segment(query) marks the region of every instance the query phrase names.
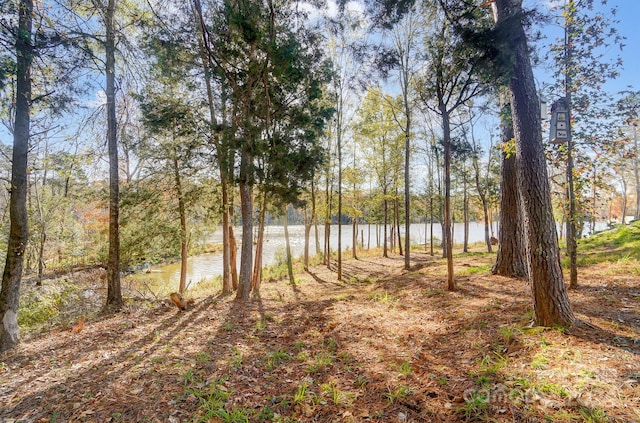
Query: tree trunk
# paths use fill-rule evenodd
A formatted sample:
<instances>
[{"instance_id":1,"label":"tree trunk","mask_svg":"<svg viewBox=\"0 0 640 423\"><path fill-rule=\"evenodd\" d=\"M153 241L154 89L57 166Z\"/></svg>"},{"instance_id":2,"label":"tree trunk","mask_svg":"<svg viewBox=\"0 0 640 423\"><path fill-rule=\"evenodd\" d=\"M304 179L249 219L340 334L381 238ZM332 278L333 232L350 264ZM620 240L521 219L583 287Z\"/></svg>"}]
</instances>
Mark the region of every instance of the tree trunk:
<instances>
[{"instance_id":1,"label":"tree trunk","mask_svg":"<svg viewBox=\"0 0 640 423\"><path fill-rule=\"evenodd\" d=\"M244 140L241 153L240 164L239 184L242 224L242 236L240 266L238 288L236 298L239 300L248 300L251 290L252 267L253 255L253 200L252 189L251 185L253 176L253 156L251 152L251 140Z\"/></svg>"},{"instance_id":2,"label":"tree trunk","mask_svg":"<svg viewBox=\"0 0 640 423\"><path fill-rule=\"evenodd\" d=\"M405 86L403 97L404 97L406 121L405 136L405 157L404 190L405 188L404 200L405 212L404 210L405 220L405 237L404 260L404 269L409 270L411 265L410 258L410 179L410 143L411 121L411 112L410 110L406 92L409 90Z\"/></svg>"},{"instance_id":3,"label":"tree trunk","mask_svg":"<svg viewBox=\"0 0 640 423\"><path fill-rule=\"evenodd\" d=\"M498 235L499 240L496 260L491 273L509 277L522 278L526 277L526 265L524 228L520 208L520 197L518 189L517 178L516 155L503 150L502 157L500 204L500 221ZM503 109L511 107L506 101L503 105L501 125L503 144L509 143L513 138L513 126L509 111Z\"/></svg>"},{"instance_id":4,"label":"tree trunk","mask_svg":"<svg viewBox=\"0 0 640 423\"><path fill-rule=\"evenodd\" d=\"M487 198L486 200L486 195L481 195L481 199L483 207L484 227L485 241L487 245L487 252L492 253L493 251L491 243L491 228L490 213L488 209Z\"/></svg>"},{"instance_id":5,"label":"tree trunk","mask_svg":"<svg viewBox=\"0 0 640 423\"><path fill-rule=\"evenodd\" d=\"M640 174L639 165L640 151L638 147L637 120L632 122L633 130L634 151L635 155L634 164L634 173L636 197L636 202L635 206L634 219L636 220L640 219ZM594 208L594 220L595 218L595 206ZM595 185L595 178L594 183Z\"/></svg>"},{"instance_id":6,"label":"tree trunk","mask_svg":"<svg viewBox=\"0 0 640 423\"><path fill-rule=\"evenodd\" d=\"M232 235L232 231L230 219L229 192L228 194L229 186L226 169L227 156L221 143L219 133L214 133L213 138L216 149L220 179L222 202L223 251L223 261L222 290L223 294L231 294L233 287L230 273L232 256L230 235ZM200 54L205 75L205 82L206 86L210 120L213 130L216 131L217 123L213 91L211 84L211 72L210 59L211 51L208 42L208 37L202 14L201 4L199 0L193 0L194 11L196 16L196 25L198 29L199 37L198 42Z\"/></svg>"},{"instance_id":7,"label":"tree trunk","mask_svg":"<svg viewBox=\"0 0 640 423\"><path fill-rule=\"evenodd\" d=\"M429 223L427 219L426 212L428 210L429 204L429 194L425 192L425 216L424 227L425 231L424 238L424 251L426 252L428 249L428 240L429 236L428 231L428 227Z\"/></svg>"},{"instance_id":8,"label":"tree trunk","mask_svg":"<svg viewBox=\"0 0 640 423\"><path fill-rule=\"evenodd\" d=\"M553 218L547 170L542 139L539 102L530 61L526 35L522 21L523 17L520 0L495 0L498 25L506 20L515 21L516 25L510 25L508 44L514 54L513 71L510 82L512 116L516 143L516 163L518 174L518 182L525 229L528 273L532 290L536 325L551 326L557 325L568 326L573 325L574 317L563 278L555 222Z\"/></svg>"},{"instance_id":9,"label":"tree trunk","mask_svg":"<svg viewBox=\"0 0 640 423\"><path fill-rule=\"evenodd\" d=\"M123 303L120 278L120 248L119 225L119 172L115 90L115 14L116 0L109 0L105 14L106 42L105 40L106 63L107 132L107 140L109 156L109 172L110 176L109 185L109 248L107 268L107 296L106 307L114 309L120 309Z\"/></svg>"},{"instance_id":10,"label":"tree trunk","mask_svg":"<svg viewBox=\"0 0 640 423\"><path fill-rule=\"evenodd\" d=\"M387 191L385 186L383 193L384 197L384 225L383 232L384 230L383 237L383 257L388 258L388 208Z\"/></svg>"},{"instance_id":11,"label":"tree trunk","mask_svg":"<svg viewBox=\"0 0 640 423\"><path fill-rule=\"evenodd\" d=\"M28 187L27 174L27 161L30 132L31 70L33 57L32 36L32 18L33 4L32 0L21 0L18 5L18 30L16 40L17 67L16 80L16 100L14 121L11 186L9 203L10 225L5 266L2 279L2 285L0 291L0 352L10 349L19 342L19 331L17 315L19 306L19 294L23 268L23 259L28 237L28 217L26 205Z\"/></svg>"},{"instance_id":12,"label":"tree trunk","mask_svg":"<svg viewBox=\"0 0 640 423\"><path fill-rule=\"evenodd\" d=\"M592 190L591 194L593 199L592 206L591 221L590 219L589 233L591 234L595 233L595 227L597 219L597 204L598 200L597 191L597 165L593 164L593 171L592 184L591 186ZM637 163L637 158L636 161Z\"/></svg>"},{"instance_id":13,"label":"tree trunk","mask_svg":"<svg viewBox=\"0 0 640 423\"><path fill-rule=\"evenodd\" d=\"M310 238L311 230L313 223L309 218L306 209L303 210L304 226L304 247L303 260L305 273L309 271L309 260Z\"/></svg>"},{"instance_id":14,"label":"tree trunk","mask_svg":"<svg viewBox=\"0 0 640 423\"><path fill-rule=\"evenodd\" d=\"M252 289L256 295L259 291L261 281L262 267L262 260L264 241L264 235L267 201L267 194L263 192L258 221L258 232L256 242L252 283Z\"/></svg>"},{"instance_id":15,"label":"tree trunk","mask_svg":"<svg viewBox=\"0 0 640 423\"><path fill-rule=\"evenodd\" d=\"M357 236L357 217L354 217L352 224L352 241L353 245L352 258L357 260L358 259L357 254L357 247L358 243Z\"/></svg>"},{"instance_id":16,"label":"tree trunk","mask_svg":"<svg viewBox=\"0 0 640 423\"><path fill-rule=\"evenodd\" d=\"M313 225L313 230L316 243L316 255L322 254L322 250L320 247L320 237L318 227L318 212L316 206L316 191L315 184L311 180L311 208L314 210L311 216L311 220Z\"/></svg>"},{"instance_id":17,"label":"tree trunk","mask_svg":"<svg viewBox=\"0 0 640 423\"><path fill-rule=\"evenodd\" d=\"M453 203L451 217L451 244L452 246L455 242L455 222L456 224L455 217L455 209L454 204L455 206L455 201L451 202Z\"/></svg>"},{"instance_id":18,"label":"tree trunk","mask_svg":"<svg viewBox=\"0 0 640 423\"><path fill-rule=\"evenodd\" d=\"M400 222L399 199L397 187L396 186L395 194L394 207L395 229L397 234L397 238L399 253L402 257L403 254L403 249L401 236L400 229Z\"/></svg>"},{"instance_id":19,"label":"tree trunk","mask_svg":"<svg viewBox=\"0 0 640 423\"><path fill-rule=\"evenodd\" d=\"M620 173L621 181L622 194L621 217L621 223L622 225L626 225L626 217L628 205L627 187L627 183L626 178L624 175L624 171Z\"/></svg>"},{"instance_id":20,"label":"tree trunk","mask_svg":"<svg viewBox=\"0 0 640 423\"><path fill-rule=\"evenodd\" d=\"M221 178L222 204L223 247L223 261L222 290L223 294L230 294L235 289L233 285L230 272L231 270L232 262L235 263L235 239L232 240L233 232L233 228L231 222L230 216L229 194L228 196L229 185L225 178ZM221 177L224 172L223 170L220 170Z\"/></svg>"},{"instance_id":21,"label":"tree trunk","mask_svg":"<svg viewBox=\"0 0 640 423\"><path fill-rule=\"evenodd\" d=\"M480 180L480 168L477 156L473 158L474 163L475 177L476 188L478 192L481 202L483 210L484 226L484 233L485 243L487 247L487 251L491 254L492 250L490 228L490 222L487 198L485 191L481 185ZM503 142L508 142L512 137L505 140L503 137ZM511 124L511 133L513 132Z\"/></svg>"},{"instance_id":22,"label":"tree trunk","mask_svg":"<svg viewBox=\"0 0 640 423\"><path fill-rule=\"evenodd\" d=\"M338 225L337 258L337 280L342 282L342 172L342 150L341 127L339 123L337 132L338 134L337 144L338 154ZM338 122L340 122L340 115L338 115Z\"/></svg>"},{"instance_id":23,"label":"tree trunk","mask_svg":"<svg viewBox=\"0 0 640 423\"><path fill-rule=\"evenodd\" d=\"M179 287L179 292L184 293L186 289L186 280L188 256L188 248L187 229L185 204L183 196L178 162L177 157L174 157L173 162L176 192L178 199L178 207L180 219L181 233L181 267Z\"/></svg>"},{"instance_id":24,"label":"tree trunk","mask_svg":"<svg viewBox=\"0 0 640 423\"><path fill-rule=\"evenodd\" d=\"M433 231L434 221L433 216L434 218L433 211L433 195L431 195L430 202L430 255L433 256L434 254L434 238Z\"/></svg>"},{"instance_id":25,"label":"tree trunk","mask_svg":"<svg viewBox=\"0 0 640 423\"><path fill-rule=\"evenodd\" d=\"M292 257L290 240L288 228L288 222L287 209L285 206L285 211L283 216L283 220L285 240L286 258L287 262L287 266L289 281L291 285L295 285L294 275L293 274Z\"/></svg>"},{"instance_id":26,"label":"tree trunk","mask_svg":"<svg viewBox=\"0 0 640 423\"><path fill-rule=\"evenodd\" d=\"M390 236L390 248L392 253L394 254L396 253L396 249L395 245L396 241L396 234L395 236L396 229L395 231L396 225L396 219L395 212L392 220L391 223L389 238Z\"/></svg>"},{"instance_id":27,"label":"tree trunk","mask_svg":"<svg viewBox=\"0 0 640 423\"><path fill-rule=\"evenodd\" d=\"M489 221L490 237L494 237L494 211L492 207L490 207L488 208L489 214ZM495 222L497 227L498 226L499 226L497 222Z\"/></svg>"},{"instance_id":28,"label":"tree trunk","mask_svg":"<svg viewBox=\"0 0 640 423\"><path fill-rule=\"evenodd\" d=\"M324 238L324 255L323 259L325 264L330 271L331 269L331 256L330 239L331 227L330 229L331 221L331 200L332 198L330 190L330 179L329 175L330 171L328 169L325 175L325 215Z\"/></svg>"},{"instance_id":29,"label":"tree trunk","mask_svg":"<svg viewBox=\"0 0 640 423\"><path fill-rule=\"evenodd\" d=\"M252 245L253 223L253 202L251 188L247 179L246 169L244 171L239 184L241 201L242 227L241 261L240 268L238 289L236 298L242 300L248 300L251 289L253 243ZM250 159L245 151L243 152L242 167L249 166Z\"/></svg>"},{"instance_id":30,"label":"tree trunk","mask_svg":"<svg viewBox=\"0 0 640 423\"><path fill-rule=\"evenodd\" d=\"M330 222L325 222L324 233L324 263L330 271L331 269L331 258L330 237L331 231Z\"/></svg>"},{"instance_id":31,"label":"tree trunk","mask_svg":"<svg viewBox=\"0 0 640 423\"><path fill-rule=\"evenodd\" d=\"M456 287L454 277L452 249L451 196L450 192L451 184L451 147L450 130L449 115L444 104L441 99L439 101L443 127L444 149L444 176L445 180L444 185L445 191L444 214L443 243L444 251L447 262L447 291L455 291Z\"/></svg>"},{"instance_id":32,"label":"tree trunk","mask_svg":"<svg viewBox=\"0 0 640 423\"><path fill-rule=\"evenodd\" d=\"M36 283L37 286L41 286L41 282L43 277L45 265L44 255L44 251L47 237L47 226L45 221L43 212L42 207L40 195L37 184L37 179L34 184L34 190L37 206L39 223L40 225L40 233L38 247L38 256L37 260L38 264L38 279ZM43 177L43 187L45 180Z\"/></svg>"},{"instance_id":33,"label":"tree trunk","mask_svg":"<svg viewBox=\"0 0 640 423\"><path fill-rule=\"evenodd\" d=\"M312 207L311 224L314 228L315 242L316 256L322 253L321 251L319 239L318 220L316 204L316 192L314 180L312 178L311 185L311 199Z\"/></svg>"},{"instance_id":34,"label":"tree trunk","mask_svg":"<svg viewBox=\"0 0 640 423\"><path fill-rule=\"evenodd\" d=\"M237 290L239 285L238 278L239 280L237 265L237 244L233 224L229 224L228 229L228 233L230 260L230 278L231 286L232 290ZM230 222L234 221L230 213L229 218Z\"/></svg>"},{"instance_id":35,"label":"tree trunk","mask_svg":"<svg viewBox=\"0 0 640 423\"><path fill-rule=\"evenodd\" d=\"M469 236L469 215L468 206L469 208L468 201L468 188L467 177L465 173L463 184L463 224L464 228L463 233L464 231L463 238L463 252L466 253L468 252Z\"/></svg>"},{"instance_id":36,"label":"tree trunk","mask_svg":"<svg viewBox=\"0 0 640 423\"><path fill-rule=\"evenodd\" d=\"M353 200L353 210L352 233L352 245L353 243L352 258L357 260L357 246L358 244L357 239L358 217L356 208L357 204L357 185L354 177L353 190L354 195ZM354 150L354 157L356 153ZM355 147L355 142L354 145Z\"/></svg>"},{"instance_id":37,"label":"tree trunk","mask_svg":"<svg viewBox=\"0 0 640 423\"><path fill-rule=\"evenodd\" d=\"M316 219L313 224L314 229L314 233L315 245L316 255L318 255L322 254L322 250L320 245L319 232L319 228L318 219Z\"/></svg>"},{"instance_id":38,"label":"tree trunk","mask_svg":"<svg viewBox=\"0 0 640 423\"><path fill-rule=\"evenodd\" d=\"M567 234L566 238L567 252L569 259L569 289L577 289L578 285L577 276L577 245L576 204L573 177L573 167L572 141L570 138L567 142L568 157L567 158L567 198L569 203L566 230ZM568 111L570 121L572 114Z\"/></svg>"},{"instance_id":39,"label":"tree trunk","mask_svg":"<svg viewBox=\"0 0 640 423\"><path fill-rule=\"evenodd\" d=\"M571 126L572 116L572 79L570 70L566 69L565 78L565 98L568 105L567 115L568 129L569 136L567 140L567 166L566 170L567 180L567 189L568 211L566 232L567 232L566 240L567 252L570 264L569 267L569 289L577 289L578 285L577 276L577 245L576 204L574 184L573 143L573 138ZM573 47L571 18L566 15L564 28L565 38L564 46L565 58L565 66L568 67L573 53Z\"/></svg>"},{"instance_id":40,"label":"tree trunk","mask_svg":"<svg viewBox=\"0 0 640 423\"><path fill-rule=\"evenodd\" d=\"M608 224L611 225L613 221L614 216L613 215L613 201L612 197L609 201L608 220L609 221Z\"/></svg>"},{"instance_id":41,"label":"tree trunk","mask_svg":"<svg viewBox=\"0 0 640 423\"><path fill-rule=\"evenodd\" d=\"M228 230L229 252L230 255L229 260L230 283L233 291L237 291L239 283L237 254L238 250L237 243L234 231L235 222L234 211L234 207L235 199L232 191L227 193L228 197L228 204L227 208L228 212Z\"/></svg>"},{"instance_id":42,"label":"tree trunk","mask_svg":"<svg viewBox=\"0 0 640 423\"><path fill-rule=\"evenodd\" d=\"M367 244L367 250L370 250L371 240L371 225L370 221L367 225L368 227Z\"/></svg>"},{"instance_id":43,"label":"tree trunk","mask_svg":"<svg viewBox=\"0 0 640 423\"><path fill-rule=\"evenodd\" d=\"M446 243L447 231L445 231L444 212L444 197L445 199L443 184L444 186L444 176L440 174L441 169L444 170L444 163L440 164L439 160L437 160L436 168L438 172L438 195L439 199L438 204L438 221L441 227L441 236L442 258L446 260Z\"/></svg>"}]
</instances>

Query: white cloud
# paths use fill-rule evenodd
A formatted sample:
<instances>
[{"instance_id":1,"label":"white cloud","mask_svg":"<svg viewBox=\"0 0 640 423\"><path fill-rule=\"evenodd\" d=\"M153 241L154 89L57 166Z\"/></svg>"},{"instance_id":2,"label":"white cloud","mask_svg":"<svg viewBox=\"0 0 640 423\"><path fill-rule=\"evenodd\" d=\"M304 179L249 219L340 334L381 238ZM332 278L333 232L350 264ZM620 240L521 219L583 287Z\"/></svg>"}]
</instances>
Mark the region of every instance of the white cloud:
<instances>
[{"instance_id":1,"label":"white cloud","mask_svg":"<svg viewBox=\"0 0 640 423\"><path fill-rule=\"evenodd\" d=\"M356 16L363 17L365 16L365 8L363 3L356 1L351 1L346 4L345 8L347 11L349 13Z\"/></svg>"},{"instance_id":2,"label":"white cloud","mask_svg":"<svg viewBox=\"0 0 640 423\"><path fill-rule=\"evenodd\" d=\"M308 20L311 22L315 22L322 19L335 19L339 17L339 8L337 2L334 0L328 0L324 8L320 9L310 3L301 3L297 6L308 14ZM365 9L364 4L358 1L350 1L345 4L344 10L350 15L361 17L365 17Z\"/></svg>"},{"instance_id":3,"label":"white cloud","mask_svg":"<svg viewBox=\"0 0 640 423\"><path fill-rule=\"evenodd\" d=\"M97 108L103 106L107 103L107 98L106 93L102 90L100 90L95 93L95 98L91 100L87 100L85 104L85 106L92 108Z\"/></svg>"}]
</instances>

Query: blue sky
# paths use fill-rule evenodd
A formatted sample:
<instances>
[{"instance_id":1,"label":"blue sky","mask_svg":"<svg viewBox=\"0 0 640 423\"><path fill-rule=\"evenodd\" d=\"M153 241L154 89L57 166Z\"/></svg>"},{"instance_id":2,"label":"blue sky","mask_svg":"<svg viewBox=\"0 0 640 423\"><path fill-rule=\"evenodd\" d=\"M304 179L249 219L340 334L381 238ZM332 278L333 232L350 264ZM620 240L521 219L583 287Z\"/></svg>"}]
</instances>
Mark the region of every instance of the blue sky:
<instances>
[{"instance_id":1,"label":"blue sky","mask_svg":"<svg viewBox=\"0 0 640 423\"><path fill-rule=\"evenodd\" d=\"M617 19L619 19L618 30L620 34L626 38L624 42L625 46L621 53L616 47L611 50L612 55L619 53L622 57L623 61L623 69L620 70L620 76L617 80L609 81L604 88L613 93L627 89L630 85L634 90L640 90L640 0L608 0L605 8L618 7ZM525 5L529 7L534 6L538 6L542 9L551 3L562 3L567 0L526 0ZM5 128L0 127L0 141L6 143L10 143L10 138L6 132ZM538 69L539 78L539 82L549 82L545 76L543 69ZM594 0L595 3L599 5L602 0ZM555 30L550 27L545 30L551 32Z\"/></svg>"},{"instance_id":2,"label":"blue sky","mask_svg":"<svg viewBox=\"0 0 640 423\"><path fill-rule=\"evenodd\" d=\"M612 81L608 86L613 87L618 91L625 89L629 84L636 90L640 90L640 1L636 0L609 0L609 6L618 6L618 12L617 16L620 21L618 28L620 34L626 37L625 44L622 54L624 68L621 72L621 75L617 81Z\"/></svg>"},{"instance_id":3,"label":"blue sky","mask_svg":"<svg viewBox=\"0 0 640 423\"><path fill-rule=\"evenodd\" d=\"M605 86L605 89L613 93L628 89L629 86L636 90L640 90L640 0L606 0L606 6L601 4L603 0L594 0L597 9L603 10L607 15L612 8L616 7L617 11L616 18L620 21L616 26L620 35L626 38L623 42L625 45L622 51L617 47L612 47L610 53L611 57L618 55L623 59L623 69L620 69L620 75L617 79L609 81ZM539 6L543 3L540 11L544 11L545 6L563 4L567 0L529 0L524 4L529 7ZM560 28L552 25L544 28L543 31L548 34L551 40L560 34ZM541 75L545 72L540 69L539 72ZM557 31L558 35L550 35Z\"/></svg>"}]
</instances>

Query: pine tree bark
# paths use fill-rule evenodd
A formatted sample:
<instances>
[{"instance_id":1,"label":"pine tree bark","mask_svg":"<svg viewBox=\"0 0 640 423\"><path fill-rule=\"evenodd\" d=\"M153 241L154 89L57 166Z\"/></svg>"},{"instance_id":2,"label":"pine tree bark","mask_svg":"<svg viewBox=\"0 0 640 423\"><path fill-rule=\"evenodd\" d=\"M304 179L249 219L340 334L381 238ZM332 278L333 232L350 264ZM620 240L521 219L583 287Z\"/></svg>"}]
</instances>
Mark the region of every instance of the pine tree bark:
<instances>
[{"instance_id":1,"label":"pine tree bark","mask_svg":"<svg viewBox=\"0 0 640 423\"><path fill-rule=\"evenodd\" d=\"M32 0L21 0L18 6L18 28L15 47L17 56L16 93L16 103L14 122L11 187L9 204L10 224L6 261L2 279L2 285L0 291L0 352L10 349L19 342L19 330L17 318L19 305L19 294L22 275L24 254L28 238L28 222L26 204L28 187L27 174L27 162L30 132L31 72L33 58L32 33L32 18L33 4Z\"/></svg>"},{"instance_id":2,"label":"pine tree bark","mask_svg":"<svg viewBox=\"0 0 640 423\"><path fill-rule=\"evenodd\" d=\"M523 15L520 0L496 0L494 4L496 8L498 25L506 21L510 22L508 45L514 55L513 70L510 81L511 104L516 145L516 165L518 169L518 183L521 199L521 206L526 238L527 270L532 290L536 324L543 326L569 326L573 324L574 318L563 277L561 266L557 235L553 216L546 163L542 141L542 132L540 118L540 107L534 81L526 35L523 24Z\"/></svg>"},{"instance_id":3,"label":"pine tree bark","mask_svg":"<svg viewBox=\"0 0 640 423\"><path fill-rule=\"evenodd\" d=\"M492 269L492 274L518 278L526 277L526 266L524 229L520 209L520 198L517 181L516 155L504 150L502 156L500 203L500 221L498 238L499 240L496 261ZM503 110L501 123L502 139L502 144L509 143L514 138L512 121L509 111ZM503 108L510 108L510 103L504 103Z\"/></svg>"},{"instance_id":4,"label":"pine tree bark","mask_svg":"<svg viewBox=\"0 0 640 423\"><path fill-rule=\"evenodd\" d=\"M241 250L239 280L238 288L236 298L240 300L247 300L251 291L252 267L252 252L253 248L252 241L253 225L252 218L253 204L251 190L249 184L245 181L240 181L241 210L243 225L242 241Z\"/></svg>"},{"instance_id":5,"label":"pine tree bark","mask_svg":"<svg viewBox=\"0 0 640 423\"><path fill-rule=\"evenodd\" d=\"M115 96L115 14L116 0L108 0L107 6L104 12L106 36L105 44L106 60L106 87L107 109L107 139L109 159L109 245L107 269L107 296L106 307L117 310L121 308L123 303L120 276L120 248L119 225L119 170L117 136L116 104Z\"/></svg>"},{"instance_id":6,"label":"pine tree bark","mask_svg":"<svg viewBox=\"0 0 640 423\"><path fill-rule=\"evenodd\" d=\"M230 276L231 292L237 290L239 285L238 279L237 256L237 244L233 225L229 223L227 232L228 232L229 247L230 253L229 263L230 269ZM231 208L233 205L233 201L231 198L230 203L229 218L229 222L233 222L234 220L233 214L231 212Z\"/></svg>"}]
</instances>

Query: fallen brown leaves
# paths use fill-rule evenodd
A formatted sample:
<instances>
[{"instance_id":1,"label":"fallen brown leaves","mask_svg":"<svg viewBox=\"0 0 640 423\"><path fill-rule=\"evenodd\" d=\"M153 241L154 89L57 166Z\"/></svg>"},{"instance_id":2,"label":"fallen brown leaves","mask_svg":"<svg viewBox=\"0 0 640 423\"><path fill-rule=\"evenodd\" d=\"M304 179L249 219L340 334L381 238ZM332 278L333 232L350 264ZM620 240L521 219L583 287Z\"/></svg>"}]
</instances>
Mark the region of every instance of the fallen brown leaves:
<instances>
[{"instance_id":1,"label":"fallen brown leaves","mask_svg":"<svg viewBox=\"0 0 640 423\"><path fill-rule=\"evenodd\" d=\"M333 272L317 266L294 287L283 281L263 284L261 296L242 304L229 297L202 298L184 313L160 303L152 308L130 306L126 312L79 321L72 329L49 333L23 341L17 349L0 355L0 421L74 422L135 421L174 422L193 421L336 421L449 422L469 420L492 421L640 421L640 319L638 278L616 273L604 265L581 270L581 288L569 295L580 322L570 330L530 328L531 307L527 282L494 276L481 271L490 261L490 256L456 258L459 292L447 293L439 259L412 251L413 268L403 272L403 258L366 257L344 263L344 282L337 281Z\"/></svg>"}]
</instances>

